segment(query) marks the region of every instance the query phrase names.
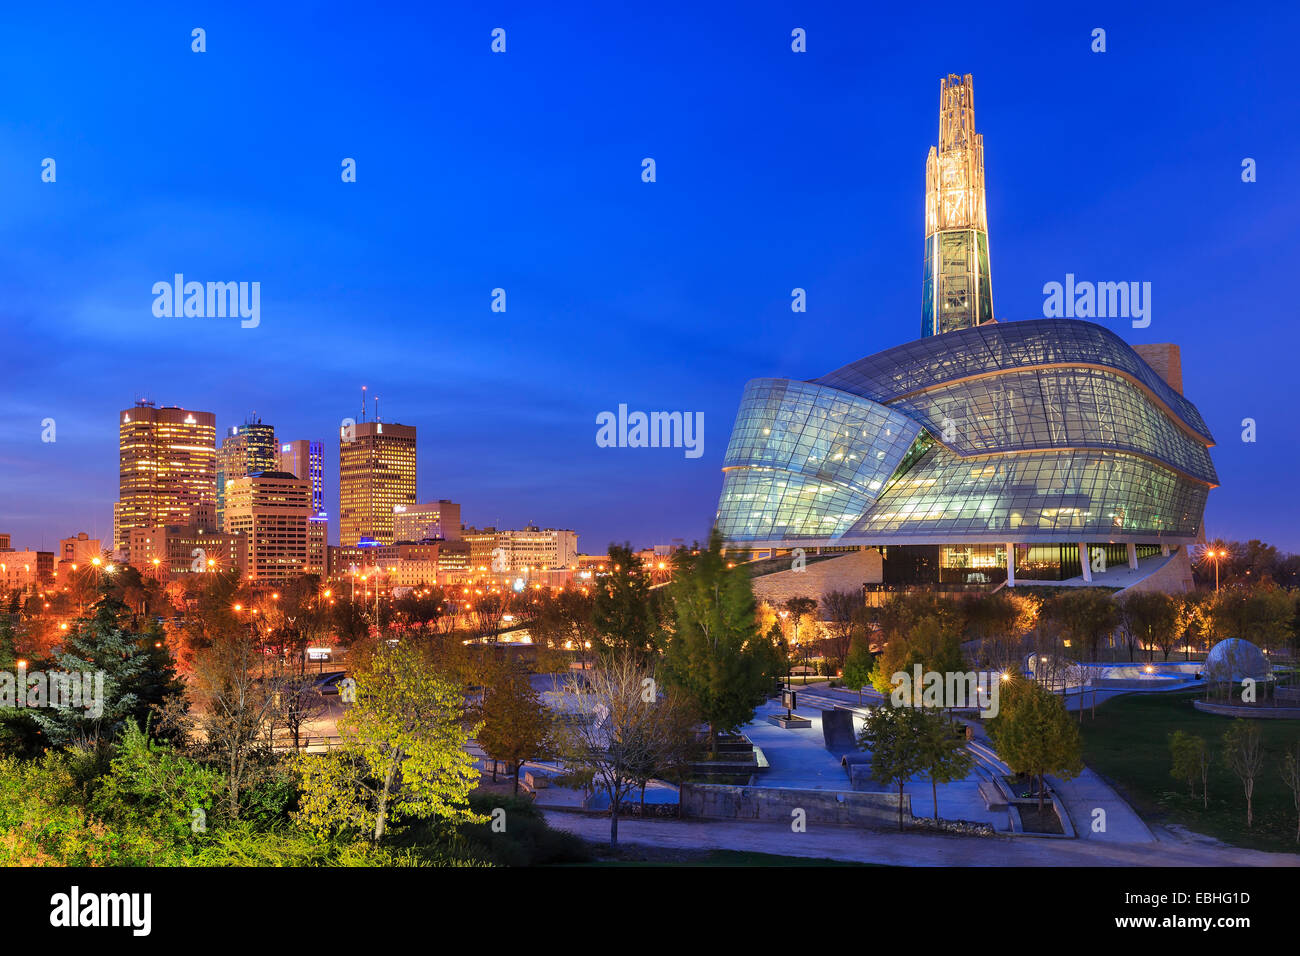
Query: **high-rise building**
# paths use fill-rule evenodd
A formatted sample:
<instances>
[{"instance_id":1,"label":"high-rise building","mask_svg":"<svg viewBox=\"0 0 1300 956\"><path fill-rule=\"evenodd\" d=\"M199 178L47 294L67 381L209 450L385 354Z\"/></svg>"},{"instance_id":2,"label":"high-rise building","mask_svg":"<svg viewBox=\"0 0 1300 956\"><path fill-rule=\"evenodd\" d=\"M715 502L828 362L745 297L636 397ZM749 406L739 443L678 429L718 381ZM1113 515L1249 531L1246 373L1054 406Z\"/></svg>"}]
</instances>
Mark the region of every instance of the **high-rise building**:
<instances>
[{"instance_id":1,"label":"high-rise building","mask_svg":"<svg viewBox=\"0 0 1300 956\"><path fill-rule=\"evenodd\" d=\"M395 541L415 543L423 541L444 540L452 541L460 539L461 529L461 506L444 498L433 503L394 506L393 531Z\"/></svg>"},{"instance_id":2,"label":"high-rise building","mask_svg":"<svg viewBox=\"0 0 1300 956\"><path fill-rule=\"evenodd\" d=\"M216 520L219 527L224 527L225 490L227 483L233 479L259 472L277 470L277 446L273 425L264 424L257 416L251 416L242 425L230 427L217 454L217 479Z\"/></svg>"},{"instance_id":3,"label":"high-rise building","mask_svg":"<svg viewBox=\"0 0 1300 956\"><path fill-rule=\"evenodd\" d=\"M972 75L958 76L954 74L941 81L938 147L931 147L926 164L925 259L923 270L922 337L980 325L993 320L985 191L982 135L975 132Z\"/></svg>"},{"instance_id":4,"label":"high-rise building","mask_svg":"<svg viewBox=\"0 0 1300 956\"><path fill-rule=\"evenodd\" d=\"M286 580L308 572L311 547L311 499L310 482L286 472L264 471L232 479L228 482L224 516L226 534L244 533L246 541L246 574L250 580L271 582Z\"/></svg>"},{"instance_id":5,"label":"high-rise building","mask_svg":"<svg viewBox=\"0 0 1300 956\"><path fill-rule=\"evenodd\" d=\"M317 515L324 514L323 475L323 442L304 440L283 441L279 442L275 470L290 473L299 478L310 480L313 513Z\"/></svg>"},{"instance_id":6,"label":"high-rise building","mask_svg":"<svg viewBox=\"0 0 1300 956\"><path fill-rule=\"evenodd\" d=\"M345 546L358 544L362 539L370 539L381 544L390 544L394 541L393 528L394 506L416 504L416 427L379 421L368 421L343 426L340 431L340 543Z\"/></svg>"},{"instance_id":7,"label":"high-rise building","mask_svg":"<svg viewBox=\"0 0 1300 956\"><path fill-rule=\"evenodd\" d=\"M310 483L312 515L309 522L309 553L307 573L325 576L327 568L328 516L324 509L323 480L323 443L309 440L295 440L278 443L277 470L291 474Z\"/></svg>"},{"instance_id":8,"label":"high-rise building","mask_svg":"<svg viewBox=\"0 0 1300 956\"><path fill-rule=\"evenodd\" d=\"M114 548L127 553L129 529L140 527L154 527L170 524L189 524L215 507L217 484L216 479L215 416L209 412L192 411L174 406L156 407L152 402L142 401L119 413L119 497L114 506Z\"/></svg>"}]
</instances>

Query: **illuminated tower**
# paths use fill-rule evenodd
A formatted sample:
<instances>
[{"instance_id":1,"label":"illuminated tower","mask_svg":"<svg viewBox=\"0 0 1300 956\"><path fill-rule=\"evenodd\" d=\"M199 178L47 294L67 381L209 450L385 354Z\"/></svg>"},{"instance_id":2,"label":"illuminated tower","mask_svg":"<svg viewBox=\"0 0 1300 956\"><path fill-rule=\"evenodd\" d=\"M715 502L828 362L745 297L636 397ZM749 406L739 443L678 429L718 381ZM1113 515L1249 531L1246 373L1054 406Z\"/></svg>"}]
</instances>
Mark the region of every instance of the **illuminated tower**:
<instances>
[{"instance_id":1,"label":"illuminated tower","mask_svg":"<svg viewBox=\"0 0 1300 956\"><path fill-rule=\"evenodd\" d=\"M263 424L260 418L252 415L241 425L230 428L217 453L217 496L216 505L217 527L224 527L225 491L227 483L237 478L263 471L274 471L277 467L277 447L273 425Z\"/></svg>"},{"instance_id":2,"label":"illuminated tower","mask_svg":"<svg viewBox=\"0 0 1300 956\"><path fill-rule=\"evenodd\" d=\"M975 132L972 76L951 74L941 82L938 146L930 148L926 168L925 253L923 280L922 337L980 325L993 320L988 246L982 135Z\"/></svg>"},{"instance_id":3,"label":"illuminated tower","mask_svg":"<svg viewBox=\"0 0 1300 956\"><path fill-rule=\"evenodd\" d=\"M119 496L114 509L114 548L126 552L131 528L197 524L211 526L216 497L215 416L209 412L193 411L172 406L157 407L152 403L143 401L119 413Z\"/></svg>"},{"instance_id":4,"label":"illuminated tower","mask_svg":"<svg viewBox=\"0 0 1300 956\"><path fill-rule=\"evenodd\" d=\"M340 544L353 547L364 537L382 544L391 544L394 540L393 518L395 506L416 504L416 427L377 421L346 424L340 431L340 518Z\"/></svg>"}]
</instances>

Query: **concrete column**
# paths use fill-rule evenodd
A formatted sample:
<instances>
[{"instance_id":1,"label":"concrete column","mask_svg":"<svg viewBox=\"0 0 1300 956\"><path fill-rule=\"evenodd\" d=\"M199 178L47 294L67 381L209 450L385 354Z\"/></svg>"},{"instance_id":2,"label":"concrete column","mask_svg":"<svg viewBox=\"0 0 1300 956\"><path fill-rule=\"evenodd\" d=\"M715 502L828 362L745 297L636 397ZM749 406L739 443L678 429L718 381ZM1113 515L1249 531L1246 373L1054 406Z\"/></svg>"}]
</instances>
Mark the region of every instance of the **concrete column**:
<instances>
[{"instance_id":1,"label":"concrete column","mask_svg":"<svg viewBox=\"0 0 1300 956\"><path fill-rule=\"evenodd\" d=\"M1135 543L1129 542L1127 546L1128 562L1130 569L1136 570L1138 567L1138 563L1136 547Z\"/></svg>"},{"instance_id":2,"label":"concrete column","mask_svg":"<svg viewBox=\"0 0 1300 956\"><path fill-rule=\"evenodd\" d=\"M1170 553L1169 545L1165 544L1161 544L1161 555L1164 557L1169 557Z\"/></svg>"},{"instance_id":3,"label":"concrete column","mask_svg":"<svg viewBox=\"0 0 1300 956\"><path fill-rule=\"evenodd\" d=\"M1008 543L1006 547L1007 576L1006 587L1015 587L1015 548L1014 544Z\"/></svg>"},{"instance_id":4,"label":"concrete column","mask_svg":"<svg viewBox=\"0 0 1300 956\"><path fill-rule=\"evenodd\" d=\"M1092 583L1093 579L1092 576L1090 557L1086 543L1080 541L1077 546L1079 551L1083 576L1086 583Z\"/></svg>"}]
</instances>

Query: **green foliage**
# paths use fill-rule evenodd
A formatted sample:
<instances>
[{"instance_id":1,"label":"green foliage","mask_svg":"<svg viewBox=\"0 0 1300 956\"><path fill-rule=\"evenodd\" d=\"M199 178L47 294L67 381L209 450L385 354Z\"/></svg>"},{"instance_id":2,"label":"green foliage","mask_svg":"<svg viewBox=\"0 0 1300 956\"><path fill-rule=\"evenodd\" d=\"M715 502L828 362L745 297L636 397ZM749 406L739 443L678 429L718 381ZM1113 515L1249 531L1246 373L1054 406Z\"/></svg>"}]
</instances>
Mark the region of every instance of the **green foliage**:
<instances>
[{"instance_id":1,"label":"green foliage","mask_svg":"<svg viewBox=\"0 0 1300 956\"><path fill-rule=\"evenodd\" d=\"M478 818L468 810L467 798L480 776L464 747L471 732L462 725L463 694L461 686L435 669L429 657L411 643L403 642L396 645L382 645L356 675L356 702L337 724L344 743L338 755L305 756L298 767L302 796L296 818L303 827L318 833L350 832L368 819L376 841L381 839L390 819L435 817L453 821L471 821Z\"/></svg>"},{"instance_id":2,"label":"green foliage","mask_svg":"<svg viewBox=\"0 0 1300 956\"><path fill-rule=\"evenodd\" d=\"M1204 739L1186 732L1180 729L1169 735L1169 744L1171 755L1171 777L1188 785L1190 796L1195 796L1195 784L1201 773L1202 753L1206 745Z\"/></svg>"},{"instance_id":3,"label":"green foliage","mask_svg":"<svg viewBox=\"0 0 1300 956\"><path fill-rule=\"evenodd\" d=\"M920 745L926 736L926 716L920 708L880 706L871 710L859 735L859 743L862 748L871 752L871 769L873 779L883 784L896 786L898 793L898 827L903 828L902 799L904 784L914 776L927 769Z\"/></svg>"},{"instance_id":4,"label":"green foliage","mask_svg":"<svg viewBox=\"0 0 1300 956\"><path fill-rule=\"evenodd\" d=\"M513 774L516 793L520 763L526 760L545 757L552 748L553 719L550 712L531 685L528 673L518 659L511 658L498 662L491 670L478 715L482 723L476 739L489 757L505 761Z\"/></svg>"},{"instance_id":5,"label":"green foliage","mask_svg":"<svg viewBox=\"0 0 1300 956\"><path fill-rule=\"evenodd\" d=\"M657 652L656 623L651 601L650 582L641 560L627 544L621 546L612 544L609 548L610 572L596 581L592 612L592 622L595 634L595 645L599 656L631 653L639 665L646 665Z\"/></svg>"},{"instance_id":6,"label":"green foliage","mask_svg":"<svg viewBox=\"0 0 1300 956\"><path fill-rule=\"evenodd\" d=\"M861 688L870 681L874 663L874 656L870 650L868 638L863 634L855 634L851 641L848 655L844 664L843 674L845 685L848 689L857 691L861 702Z\"/></svg>"},{"instance_id":7,"label":"green foliage","mask_svg":"<svg viewBox=\"0 0 1300 956\"><path fill-rule=\"evenodd\" d=\"M225 783L222 773L203 766L163 745L150 740L134 721L128 721L111 764L110 773L101 778L89 804L89 809L103 820L143 826L163 839L181 840L191 835L196 810L201 812L205 827L213 822Z\"/></svg>"},{"instance_id":8,"label":"green foliage","mask_svg":"<svg viewBox=\"0 0 1300 956\"><path fill-rule=\"evenodd\" d=\"M1069 716L1060 698L1032 681L1017 679L1004 684L1001 692L999 714L988 723L988 731L999 755L1015 772L1036 775L1039 779L1040 807L1042 803L1042 777L1047 774L1059 775L1068 779L1082 772L1081 746L1078 728Z\"/></svg>"},{"instance_id":9,"label":"green foliage","mask_svg":"<svg viewBox=\"0 0 1300 956\"><path fill-rule=\"evenodd\" d=\"M750 576L744 567L727 568L720 536L715 532L706 551L681 557L679 569L670 587L675 611L675 626L664 655L665 681L681 689L701 718L709 724L711 740L720 732L732 732L752 719L757 704L764 700L778 667L770 642L759 638Z\"/></svg>"}]
</instances>

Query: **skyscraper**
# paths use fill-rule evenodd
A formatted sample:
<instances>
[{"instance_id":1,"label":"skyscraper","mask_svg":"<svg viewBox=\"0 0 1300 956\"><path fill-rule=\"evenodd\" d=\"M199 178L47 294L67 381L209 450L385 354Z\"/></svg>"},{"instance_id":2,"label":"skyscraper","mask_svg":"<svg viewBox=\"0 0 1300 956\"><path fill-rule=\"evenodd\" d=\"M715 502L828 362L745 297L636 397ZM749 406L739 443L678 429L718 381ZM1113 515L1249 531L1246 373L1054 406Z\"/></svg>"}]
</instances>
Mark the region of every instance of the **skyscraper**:
<instances>
[{"instance_id":1,"label":"skyscraper","mask_svg":"<svg viewBox=\"0 0 1300 956\"><path fill-rule=\"evenodd\" d=\"M266 471L231 479L227 486L224 531L228 534L244 533L247 549L246 572L250 579L260 581L281 581L306 573L309 568L311 502L310 482L286 472Z\"/></svg>"},{"instance_id":2,"label":"skyscraper","mask_svg":"<svg viewBox=\"0 0 1300 956\"><path fill-rule=\"evenodd\" d=\"M278 447L276 470L292 474L299 478L309 480L311 487L313 514L324 514L323 481L323 442L302 440L281 441Z\"/></svg>"},{"instance_id":3,"label":"skyscraper","mask_svg":"<svg viewBox=\"0 0 1300 956\"><path fill-rule=\"evenodd\" d=\"M309 550L306 572L324 576L326 570L328 538L328 517L324 509L323 486L323 443L306 440L294 440L279 443L277 470L308 481L310 485L312 514L309 523Z\"/></svg>"},{"instance_id":4,"label":"skyscraper","mask_svg":"<svg viewBox=\"0 0 1300 956\"><path fill-rule=\"evenodd\" d=\"M225 487L232 479L263 471L274 471L277 466L277 448L273 426L265 424L258 418L254 416L247 419L242 425L231 427L217 454L217 484L216 515L218 526L224 527Z\"/></svg>"},{"instance_id":5,"label":"skyscraper","mask_svg":"<svg viewBox=\"0 0 1300 956\"><path fill-rule=\"evenodd\" d=\"M416 504L416 427L401 424L371 421L345 425L340 430L340 543L345 546L357 544L363 537L383 544L393 544L393 515L395 506Z\"/></svg>"},{"instance_id":6,"label":"skyscraper","mask_svg":"<svg viewBox=\"0 0 1300 956\"><path fill-rule=\"evenodd\" d=\"M975 132L972 76L951 74L941 81L939 136L938 146L930 149L926 166L925 259L923 271L922 337L977 326L993 320L988 243L982 135Z\"/></svg>"},{"instance_id":7,"label":"skyscraper","mask_svg":"<svg viewBox=\"0 0 1300 956\"><path fill-rule=\"evenodd\" d=\"M114 507L114 548L127 553L130 528L191 523L210 515L216 500L215 414L193 411L173 406L156 407L151 401L142 401L119 413L119 497Z\"/></svg>"}]
</instances>

